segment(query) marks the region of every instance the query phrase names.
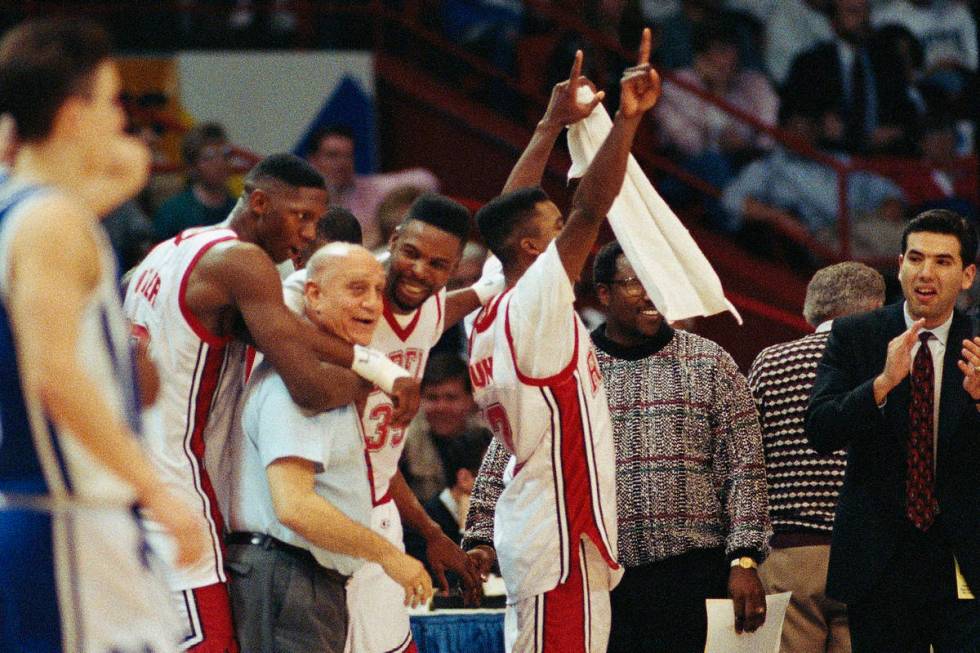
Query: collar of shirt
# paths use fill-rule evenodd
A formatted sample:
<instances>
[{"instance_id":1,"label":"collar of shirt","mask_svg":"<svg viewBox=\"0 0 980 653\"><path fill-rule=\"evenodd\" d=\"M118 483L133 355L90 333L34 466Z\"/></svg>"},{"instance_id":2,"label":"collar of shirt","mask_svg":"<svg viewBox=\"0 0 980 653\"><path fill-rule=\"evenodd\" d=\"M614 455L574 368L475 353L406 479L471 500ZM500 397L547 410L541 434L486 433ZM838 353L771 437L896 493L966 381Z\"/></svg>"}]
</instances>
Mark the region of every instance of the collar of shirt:
<instances>
[{"instance_id":1,"label":"collar of shirt","mask_svg":"<svg viewBox=\"0 0 980 653\"><path fill-rule=\"evenodd\" d=\"M826 320L816 327L815 333L819 333L831 331L833 322L833 319L829 320Z\"/></svg>"},{"instance_id":2,"label":"collar of shirt","mask_svg":"<svg viewBox=\"0 0 980 653\"><path fill-rule=\"evenodd\" d=\"M595 346L614 358L629 360L639 360L655 354L668 345L674 335L674 329L664 320L656 333L641 344L631 347L622 345L611 340L606 334L606 323L602 324L591 333L591 337Z\"/></svg>"},{"instance_id":3,"label":"collar of shirt","mask_svg":"<svg viewBox=\"0 0 980 653\"><path fill-rule=\"evenodd\" d=\"M945 349L951 325L953 314L951 313L949 317L943 324L931 329L922 329L931 332L942 348ZM910 315L907 302L903 303L903 313L905 324L907 328L911 327L915 320Z\"/></svg>"}]
</instances>

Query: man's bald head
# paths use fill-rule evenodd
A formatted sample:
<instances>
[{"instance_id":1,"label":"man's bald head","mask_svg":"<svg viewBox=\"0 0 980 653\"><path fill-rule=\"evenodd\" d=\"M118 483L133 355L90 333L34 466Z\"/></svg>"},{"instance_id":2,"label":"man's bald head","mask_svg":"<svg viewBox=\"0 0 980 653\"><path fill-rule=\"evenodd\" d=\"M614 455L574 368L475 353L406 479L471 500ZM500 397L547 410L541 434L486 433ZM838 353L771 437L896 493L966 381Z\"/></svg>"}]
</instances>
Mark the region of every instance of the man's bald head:
<instances>
[{"instance_id":1,"label":"man's bald head","mask_svg":"<svg viewBox=\"0 0 980 653\"><path fill-rule=\"evenodd\" d=\"M368 345L383 309L383 295L385 276L382 266L367 249L359 245L335 241L317 250L306 265L307 279L305 290L305 308L307 317L322 330L332 333L354 344Z\"/></svg>"},{"instance_id":2,"label":"man's bald head","mask_svg":"<svg viewBox=\"0 0 980 653\"><path fill-rule=\"evenodd\" d=\"M367 264L367 259L376 264L378 269L383 269L371 252L365 248L357 244L339 241L335 241L325 245L314 252L306 266L308 280L318 278L324 275L331 275L347 261L361 261Z\"/></svg>"}]
</instances>

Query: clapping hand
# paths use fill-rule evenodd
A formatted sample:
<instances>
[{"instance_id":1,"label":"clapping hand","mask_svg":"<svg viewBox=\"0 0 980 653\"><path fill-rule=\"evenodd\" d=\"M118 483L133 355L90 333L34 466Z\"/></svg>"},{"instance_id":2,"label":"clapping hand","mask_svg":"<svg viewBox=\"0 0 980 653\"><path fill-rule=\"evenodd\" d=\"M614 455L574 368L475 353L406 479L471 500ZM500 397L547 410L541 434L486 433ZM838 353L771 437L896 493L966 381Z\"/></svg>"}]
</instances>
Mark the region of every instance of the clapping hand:
<instances>
[{"instance_id":1,"label":"clapping hand","mask_svg":"<svg viewBox=\"0 0 980 653\"><path fill-rule=\"evenodd\" d=\"M972 340L968 339L963 341L962 359L956 363L964 375L963 387L975 402L980 402L980 337L975 337Z\"/></svg>"}]
</instances>

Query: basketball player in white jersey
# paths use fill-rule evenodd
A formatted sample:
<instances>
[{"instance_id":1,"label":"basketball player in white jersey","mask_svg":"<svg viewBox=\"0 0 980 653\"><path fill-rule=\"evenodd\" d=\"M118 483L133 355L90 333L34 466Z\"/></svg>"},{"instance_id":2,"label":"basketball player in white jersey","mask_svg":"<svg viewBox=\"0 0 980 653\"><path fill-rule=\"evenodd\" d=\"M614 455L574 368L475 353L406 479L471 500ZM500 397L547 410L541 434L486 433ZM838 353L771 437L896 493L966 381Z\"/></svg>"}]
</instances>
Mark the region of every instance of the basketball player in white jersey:
<instances>
[{"instance_id":1,"label":"basketball player in white jersey","mask_svg":"<svg viewBox=\"0 0 980 653\"><path fill-rule=\"evenodd\" d=\"M13 118L18 142L10 176L0 187L0 489L10 503L0 512L0 651L103 653L107 651L176 651L176 624L165 587L151 570L151 558L135 508L138 502L175 537L178 563L195 559L203 551L204 537L189 509L162 485L138 440L140 420L128 331L118 300L114 258L97 218L135 193L146 181L150 156L143 145L123 134L124 116L117 99L121 84L103 33L92 25L76 21L30 21L11 30L0 43L0 112Z\"/></svg>"},{"instance_id":2,"label":"basketball player in white jersey","mask_svg":"<svg viewBox=\"0 0 980 653\"><path fill-rule=\"evenodd\" d=\"M470 369L475 398L495 435L513 455L504 479L506 486L496 506L494 545L508 593L508 650L544 652L606 651L610 620L608 593L622 574L615 560L616 524L615 465L611 425L602 379L587 331L574 310L574 287L606 214L622 187L630 148L642 115L656 103L661 88L658 74L649 67L650 31L643 30L638 66L627 70L621 82L620 106L611 131L577 187L567 222L540 187L519 188L497 197L479 211L476 219L487 244L503 265L507 290L489 302L475 320L470 342ZM570 81L578 83L579 54Z\"/></svg>"},{"instance_id":3,"label":"basketball player in white jersey","mask_svg":"<svg viewBox=\"0 0 980 653\"><path fill-rule=\"evenodd\" d=\"M185 619L184 649L200 653L236 652L223 560L223 523L219 503L222 480L210 476L221 468L216 462L229 433L235 407L243 389L247 344L252 344L279 373L296 404L312 413L344 405L363 397L370 386L339 365L349 367L393 395L392 425L402 424L413 416L418 404L418 382L384 356L318 330L286 309L276 264L298 254L314 237L316 223L328 207L323 178L303 160L285 153L263 158L244 178L244 192L228 219L218 226L188 229L154 248L131 275L124 306L137 334L149 340L149 353L161 372L160 401L147 415L149 448L168 485L198 508L198 519L211 535L206 554L189 568L175 571L168 580Z\"/></svg>"},{"instance_id":4,"label":"basketball player in white jersey","mask_svg":"<svg viewBox=\"0 0 980 653\"><path fill-rule=\"evenodd\" d=\"M465 207L445 197L430 193L417 198L391 240L382 317L371 341L371 348L382 352L420 380L429 352L447 328L475 309L502 285L502 279L483 278L471 287L446 294L445 285L457 264L470 230L471 218ZM405 428L392 422L390 400L377 390L369 395L361 413L372 484L372 527L403 551L402 519L426 539L428 560L444 590L449 589L444 573L448 568L460 575L465 593L472 598L478 596L480 582L476 570L462 551L426 513L397 468L404 445ZM372 563L362 566L353 576L348 589L350 624L348 650L357 653L375 653L415 651L400 587L386 575L379 565ZM303 271L292 274L285 283L286 302L295 310L302 310Z\"/></svg>"}]
</instances>

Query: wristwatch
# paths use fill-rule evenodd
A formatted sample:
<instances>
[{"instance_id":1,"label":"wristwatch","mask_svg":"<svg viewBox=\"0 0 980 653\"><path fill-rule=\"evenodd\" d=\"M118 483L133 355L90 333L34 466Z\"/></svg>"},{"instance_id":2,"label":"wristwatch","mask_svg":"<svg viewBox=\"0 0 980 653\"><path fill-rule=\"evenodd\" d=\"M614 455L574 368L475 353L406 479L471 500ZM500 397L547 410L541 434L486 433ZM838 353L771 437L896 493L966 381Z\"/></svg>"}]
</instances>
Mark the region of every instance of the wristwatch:
<instances>
[{"instance_id":1,"label":"wristwatch","mask_svg":"<svg viewBox=\"0 0 980 653\"><path fill-rule=\"evenodd\" d=\"M743 556L731 560L730 565L731 568L739 567L745 569L754 569L758 568L758 564L751 556Z\"/></svg>"}]
</instances>

